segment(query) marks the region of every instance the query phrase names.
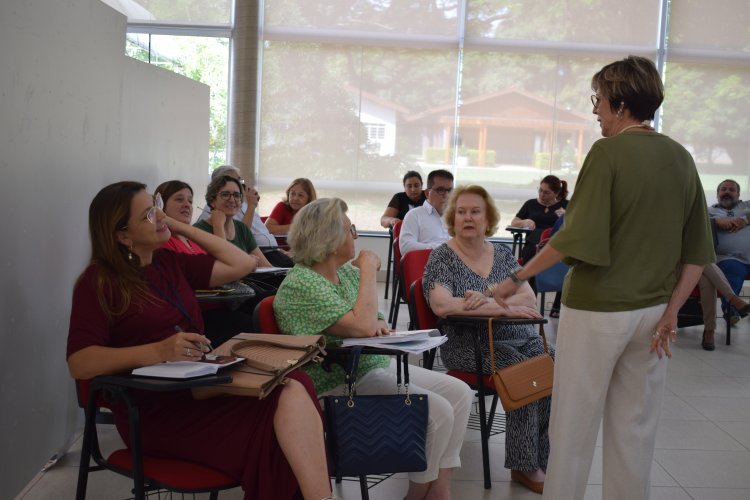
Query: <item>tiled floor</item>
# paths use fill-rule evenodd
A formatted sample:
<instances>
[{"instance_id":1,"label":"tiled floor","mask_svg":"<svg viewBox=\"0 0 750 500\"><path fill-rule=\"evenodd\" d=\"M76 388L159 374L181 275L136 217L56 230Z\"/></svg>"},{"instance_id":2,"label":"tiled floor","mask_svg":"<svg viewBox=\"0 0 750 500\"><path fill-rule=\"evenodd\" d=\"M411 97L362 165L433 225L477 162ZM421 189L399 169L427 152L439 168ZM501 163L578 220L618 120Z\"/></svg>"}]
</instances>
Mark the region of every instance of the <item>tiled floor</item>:
<instances>
[{"instance_id":1,"label":"tiled floor","mask_svg":"<svg viewBox=\"0 0 750 500\"><path fill-rule=\"evenodd\" d=\"M724 334L717 335L717 346L714 352L703 351L700 347L701 326L681 329L669 364L667 390L658 432L655 457L652 467L652 500L747 500L750 496L750 317L741 321L733 331L732 346L724 346ZM468 430L462 452L462 468L455 472L453 482L453 499L535 499L540 497L510 481L509 472L502 467L504 454L504 435L491 437L492 490L483 490L479 431ZM74 498L80 442L76 442L70 451L55 467L37 477L18 497L24 500L59 499ZM120 476L106 471L90 474L88 498L101 499L128 499L130 483ZM390 500L402 498L406 488L406 478L402 475L396 475L372 488L369 495L372 500ZM601 448L597 447L585 500L601 499ZM345 499L360 499L358 483L345 482L336 487L335 493ZM219 495L224 500L242 499L241 490L235 490ZM407 307L402 307L399 323L405 326L408 316ZM551 339L555 338L556 319L548 327ZM116 443L119 439L113 429L107 438L110 443ZM381 310L387 311L381 287Z\"/></svg>"}]
</instances>

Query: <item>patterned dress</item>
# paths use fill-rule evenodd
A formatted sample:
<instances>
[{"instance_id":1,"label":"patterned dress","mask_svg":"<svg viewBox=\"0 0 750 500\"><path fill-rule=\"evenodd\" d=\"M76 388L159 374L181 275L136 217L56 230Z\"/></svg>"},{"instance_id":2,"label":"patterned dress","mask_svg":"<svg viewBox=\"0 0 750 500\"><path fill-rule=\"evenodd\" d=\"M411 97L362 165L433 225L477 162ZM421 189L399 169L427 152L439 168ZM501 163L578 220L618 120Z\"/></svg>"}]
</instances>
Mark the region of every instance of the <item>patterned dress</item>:
<instances>
[{"instance_id":1,"label":"patterned dress","mask_svg":"<svg viewBox=\"0 0 750 500\"><path fill-rule=\"evenodd\" d=\"M540 469L546 470L549 448L548 428L551 398L547 397L506 414L506 447L505 468L528 471ZM446 243L432 251L423 276L423 284L426 298L429 303L429 291L437 285L443 286L455 297L463 297L467 290L484 291L490 284L501 282L518 266L508 247L495 243L493 264L489 277L482 277L471 270ZM494 326L493 333L496 367L501 368L539 354L543 353L543 340L532 325ZM442 329L449 339L441 348L441 357L446 368L473 372L476 368L473 338L469 335L463 335L453 327L446 325ZM485 341L481 345L484 374L490 374L489 342ZM479 338L487 339L487 326L483 326Z\"/></svg>"}]
</instances>

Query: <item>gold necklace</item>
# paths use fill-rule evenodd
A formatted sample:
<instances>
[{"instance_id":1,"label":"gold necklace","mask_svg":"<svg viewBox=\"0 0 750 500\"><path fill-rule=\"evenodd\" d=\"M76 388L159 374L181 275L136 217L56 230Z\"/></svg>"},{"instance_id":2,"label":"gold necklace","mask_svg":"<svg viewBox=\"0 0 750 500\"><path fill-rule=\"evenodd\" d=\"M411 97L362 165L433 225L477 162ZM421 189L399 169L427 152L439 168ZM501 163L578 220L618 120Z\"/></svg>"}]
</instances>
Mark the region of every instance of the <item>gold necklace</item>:
<instances>
[{"instance_id":1,"label":"gold necklace","mask_svg":"<svg viewBox=\"0 0 750 500\"><path fill-rule=\"evenodd\" d=\"M649 121L648 120L644 120L644 121L638 124L634 124L626 127L619 131L617 135L618 135L630 129L637 128L644 128L648 130L654 130L654 128L649 125Z\"/></svg>"}]
</instances>

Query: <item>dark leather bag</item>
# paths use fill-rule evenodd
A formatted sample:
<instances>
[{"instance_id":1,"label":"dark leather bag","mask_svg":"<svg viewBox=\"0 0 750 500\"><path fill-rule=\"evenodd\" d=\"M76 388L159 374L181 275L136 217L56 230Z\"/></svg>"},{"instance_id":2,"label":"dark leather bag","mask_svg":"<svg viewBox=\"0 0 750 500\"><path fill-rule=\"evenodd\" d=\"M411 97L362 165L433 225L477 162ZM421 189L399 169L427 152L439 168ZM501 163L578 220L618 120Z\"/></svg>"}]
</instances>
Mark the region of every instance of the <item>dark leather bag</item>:
<instances>
[{"instance_id":1,"label":"dark leather bag","mask_svg":"<svg viewBox=\"0 0 750 500\"><path fill-rule=\"evenodd\" d=\"M492 330L492 319L489 319L489 340L491 367L493 371L492 378L505 412L515 410L530 403L551 395L553 383L554 363L549 353L547 341L542 325L540 325L540 331L544 344L544 354L538 355L498 370L495 366Z\"/></svg>"},{"instance_id":2,"label":"dark leather bag","mask_svg":"<svg viewBox=\"0 0 750 500\"><path fill-rule=\"evenodd\" d=\"M404 394L355 396L355 379L362 346L354 347L348 359L346 375L347 395L324 397L326 424L326 438L332 466L332 474L338 477L388 473L422 471L426 469L426 434L428 411L427 394L409 394L408 389L408 363L404 355ZM400 393L401 381L401 367L399 364L397 382Z\"/></svg>"}]
</instances>

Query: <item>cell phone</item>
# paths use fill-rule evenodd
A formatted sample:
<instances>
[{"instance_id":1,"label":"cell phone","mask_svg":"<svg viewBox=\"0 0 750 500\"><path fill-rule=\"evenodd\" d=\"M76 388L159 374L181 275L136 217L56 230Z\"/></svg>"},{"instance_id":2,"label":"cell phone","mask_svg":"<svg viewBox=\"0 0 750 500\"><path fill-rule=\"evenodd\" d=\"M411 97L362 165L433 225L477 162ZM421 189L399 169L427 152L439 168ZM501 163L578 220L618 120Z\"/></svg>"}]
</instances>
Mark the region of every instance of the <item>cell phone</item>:
<instances>
[{"instance_id":1,"label":"cell phone","mask_svg":"<svg viewBox=\"0 0 750 500\"><path fill-rule=\"evenodd\" d=\"M231 356L225 356L206 354L202 360L204 362L215 364L222 364L220 365L231 363L237 360L238 358Z\"/></svg>"}]
</instances>

